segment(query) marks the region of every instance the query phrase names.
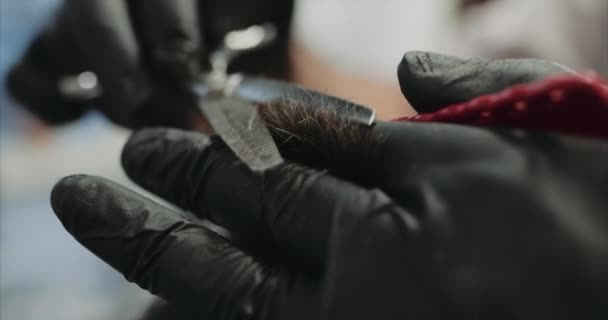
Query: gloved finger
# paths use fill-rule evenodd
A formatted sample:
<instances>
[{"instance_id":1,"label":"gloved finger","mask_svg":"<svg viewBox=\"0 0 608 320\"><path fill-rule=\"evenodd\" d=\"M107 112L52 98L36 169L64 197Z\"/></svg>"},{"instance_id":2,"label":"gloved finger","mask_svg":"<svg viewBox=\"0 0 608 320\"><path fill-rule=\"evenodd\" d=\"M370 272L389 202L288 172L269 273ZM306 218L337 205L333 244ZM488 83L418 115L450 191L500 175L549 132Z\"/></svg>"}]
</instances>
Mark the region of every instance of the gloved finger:
<instances>
[{"instance_id":1,"label":"gloved finger","mask_svg":"<svg viewBox=\"0 0 608 320\"><path fill-rule=\"evenodd\" d=\"M120 0L91 0L87 1L75 0L68 0L64 9L71 24L70 30L73 30L74 40L78 45L79 54L83 57L84 67L98 75L104 94L102 98L105 111L110 118L122 124L128 123L133 110L128 109L138 106L149 96L151 89L151 84L143 69L140 49L132 26L126 1Z\"/></svg>"},{"instance_id":2,"label":"gloved finger","mask_svg":"<svg viewBox=\"0 0 608 320\"><path fill-rule=\"evenodd\" d=\"M404 56L398 68L398 76L402 92L414 108L419 112L432 112L449 105L467 101L478 96L497 92L508 87L518 84L534 82L555 74L573 72L569 69L552 61L533 59L485 59L479 58L465 59L429 52L408 52Z\"/></svg>"},{"instance_id":3,"label":"gloved finger","mask_svg":"<svg viewBox=\"0 0 608 320\"><path fill-rule=\"evenodd\" d=\"M149 0L147 1L130 1L131 15L144 52L147 56L147 61L153 72L159 73L161 79L165 76L169 76L174 81L190 80L199 73L200 54L204 51L198 17L198 0L175 0L171 1L161 0Z\"/></svg>"},{"instance_id":4,"label":"gloved finger","mask_svg":"<svg viewBox=\"0 0 608 320\"><path fill-rule=\"evenodd\" d=\"M59 16L56 23L37 36L28 48L24 56L9 72L7 79L7 84L10 94L27 109L43 120L51 124L59 124L74 120L82 115L86 109L85 102L79 99L73 99L64 95L60 90L61 79L67 76L78 74L83 71L81 62L74 48L75 44L67 29L66 20L63 16Z\"/></svg>"},{"instance_id":5,"label":"gloved finger","mask_svg":"<svg viewBox=\"0 0 608 320\"><path fill-rule=\"evenodd\" d=\"M191 223L170 210L126 188L102 178L81 175L64 178L54 187L51 198L52 207L66 229L84 246L124 275L126 279L159 296L183 310L191 310L201 318L228 319L250 316L258 312L257 308L265 306L265 300L279 285L280 278L253 258L232 245L215 233L199 225Z\"/></svg>"},{"instance_id":6,"label":"gloved finger","mask_svg":"<svg viewBox=\"0 0 608 320\"><path fill-rule=\"evenodd\" d=\"M179 206L211 220L250 242L271 243L287 258L312 271L323 270L332 218L343 211L346 215L359 216L391 204L391 200L380 192L370 191L323 173L292 165L284 165L257 175L240 163L232 152L219 140L214 141L201 134L170 129L145 129L134 134L129 140L123 151L122 162L128 176L141 186Z\"/></svg>"}]
</instances>

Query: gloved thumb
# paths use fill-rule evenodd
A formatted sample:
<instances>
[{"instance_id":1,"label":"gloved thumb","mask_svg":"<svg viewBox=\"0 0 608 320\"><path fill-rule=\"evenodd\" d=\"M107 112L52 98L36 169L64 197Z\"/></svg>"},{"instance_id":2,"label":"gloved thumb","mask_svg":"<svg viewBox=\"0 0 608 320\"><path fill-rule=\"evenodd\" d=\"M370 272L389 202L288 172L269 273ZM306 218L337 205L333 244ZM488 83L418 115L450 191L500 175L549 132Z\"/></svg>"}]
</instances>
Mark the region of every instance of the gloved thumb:
<instances>
[{"instance_id":1,"label":"gloved thumb","mask_svg":"<svg viewBox=\"0 0 608 320\"><path fill-rule=\"evenodd\" d=\"M478 58L466 59L430 52L413 51L405 54L398 68L398 77L402 92L414 108L419 112L432 112L449 105L464 102L478 96L497 92L514 85L538 81L555 74L574 72L570 69L552 61L536 59L492 59Z\"/></svg>"}]
</instances>

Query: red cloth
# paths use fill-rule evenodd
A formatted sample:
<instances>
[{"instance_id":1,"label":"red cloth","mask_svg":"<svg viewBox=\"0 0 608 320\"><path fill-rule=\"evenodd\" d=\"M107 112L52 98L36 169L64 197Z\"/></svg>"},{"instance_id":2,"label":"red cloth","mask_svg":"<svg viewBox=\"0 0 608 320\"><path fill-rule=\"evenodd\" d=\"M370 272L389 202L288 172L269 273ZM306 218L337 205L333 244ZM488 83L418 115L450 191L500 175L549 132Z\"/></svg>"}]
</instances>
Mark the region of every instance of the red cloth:
<instances>
[{"instance_id":1,"label":"red cloth","mask_svg":"<svg viewBox=\"0 0 608 320\"><path fill-rule=\"evenodd\" d=\"M423 114L397 119L397 121L438 122L454 123L478 126L507 127L547 131L599 138L608 140L608 83L596 74L570 74L551 77L539 82L511 87L495 94L481 96L464 103L448 106L436 112Z\"/></svg>"}]
</instances>

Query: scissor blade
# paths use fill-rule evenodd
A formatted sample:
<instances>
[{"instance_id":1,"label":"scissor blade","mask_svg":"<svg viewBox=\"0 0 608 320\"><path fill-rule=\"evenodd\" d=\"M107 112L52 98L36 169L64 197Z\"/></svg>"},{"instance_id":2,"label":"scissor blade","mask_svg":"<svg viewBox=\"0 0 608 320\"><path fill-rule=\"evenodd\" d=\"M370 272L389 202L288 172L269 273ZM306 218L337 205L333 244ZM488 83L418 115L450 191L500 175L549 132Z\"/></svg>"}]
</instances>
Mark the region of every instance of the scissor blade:
<instances>
[{"instance_id":1,"label":"scissor blade","mask_svg":"<svg viewBox=\"0 0 608 320\"><path fill-rule=\"evenodd\" d=\"M219 98L201 98L200 103L200 109L214 130L238 157L253 171L261 172L274 167L284 162L282 157L270 132L263 122L256 108L252 103L236 97L223 97Z\"/></svg>"},{"instance_id":2,"label":"scissor blade","mask_svg":"<svg viewBox=\"0 0 608 320\"><path fill-rule=\"evenodd\" d=\"M267 104L284 100L295 100L301 102L303 107L316 108L323 108L334 111L347 121L367 126L373 125L376 121L374 109L315 91L303 88L293 84L280 81L249 76L246 76L236 89L234 95L253 103ZM208 85L204 82L200 82L195 84L191 87L191 91L200 97L205 97L209 95L211 91Z\"/></svg>"}]
</instances>

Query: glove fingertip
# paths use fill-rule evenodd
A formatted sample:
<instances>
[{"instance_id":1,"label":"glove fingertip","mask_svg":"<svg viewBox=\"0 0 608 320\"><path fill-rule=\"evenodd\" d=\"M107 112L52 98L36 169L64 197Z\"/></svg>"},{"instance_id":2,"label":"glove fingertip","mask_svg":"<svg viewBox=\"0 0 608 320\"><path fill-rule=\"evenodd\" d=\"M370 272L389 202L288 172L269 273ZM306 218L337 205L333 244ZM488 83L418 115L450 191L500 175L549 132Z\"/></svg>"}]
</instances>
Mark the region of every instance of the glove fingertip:
<instances>
[{"instance_id":1,"label":"glove fingertip","mask_svg":"<svg viewBox=\"0 0 608 320\"><path fill-rule=\"evenodd\" d=\"M147 128L136 131L131 135L122 151L121 158L121 163L127 175L137 183L141 183L142 176L153 176L155 171L162 168L164 164L169 165L179 154L206 148L210 143L210 138L201 133L170 128Z\"/></svg>"},{"instance_id":2,"label":"glove fingertip","mask_svg":"<svg viewBox=\"0 0 608 320\"><path fill-rule=\"evenodd\" d=\"M53 210L60 211L63 207L65 201L76 192L83 189L83 182L86 183L90 176L82 174L77 174L64 177L57 182L53 188L51 194L51 203Z\"/></svg>"},{"instance_id":3,"label":"glove fingertip","mask_svg":"<svg viewBox=\"0 0 608 320\"><path fill-rule=\"evenodd\" d=\"M156 128L144 128L133 132L130 136L122 150L121 155L121 164L128 177L137 182L137 177L141 176L140 171L143 169L141 164L143 159L147 158L150 149L154 148L154 142L162 139L163 136L166 129Z\"/></svg>"},{"instance_id":4,"label":"glove fingertip","mask_svg":"<svg viewBox=\"0 0 608 320\"><path fill-rule=\"evenodd\" d=\"M93 176L78 174L65 177L55 184L51 193L51 205L53 210L66 229L71 233L75 224L76 213L81 211L79 203L86 203L88 198L95 197L95 186L98 184Z\"/></svg>"},{"instance_id":5,"label":"glove fingertip","mask_svg":"<svg viewBox=\"0 0 608 320\"><path fill-rule=\"evenodd\" d=\"M128 162L137 151L143 146L145 146L156 140L162 139L167 129L163 128L144 128L132 132L123 148L121 156L121 160L123 165Z\"/></svg>"},{"instance_id":6,"label":"glove fingertip","mask_svg":"<svg viewBox=\"0 0 608 320\"><path fill-rule=\"evenodd\" d=\"M400 77L410 78L418 80L424 77L442 77L447 71L467 62L463 59L458 57L431 52L423 51L410 51L405 53L398 67L398 72Z\"/></svg>"},{"instance_id":7,"label":"glove fingertip","mask_svg":"<svg viewBox=\"0 0 608 320\"><path fill-rule=\"evenodd\" d=\"M426 70L425 62L427 62L426 56L430 53L421 51L407 51L403 56L398 68L400 76L402 74L406 75Z\"/></svg>"},{"instance_id":8,"label":"glove fingertip","mask_svg":"<svg viewBox=\"0 0 608 320\"><path fill-rule=\"evenodd\" d=\"M435 59L439 58L443 58L443 55L436 54L428 52L416 51L411 51L405 53L397 69L399 84L403 95L414 108L420 112L426 112L431 108L440 107L441 103L436 101L436 94L430 92L436 88L435 81L443 75L442 69L436 71Z\"/></svg>"}]
</instances>

